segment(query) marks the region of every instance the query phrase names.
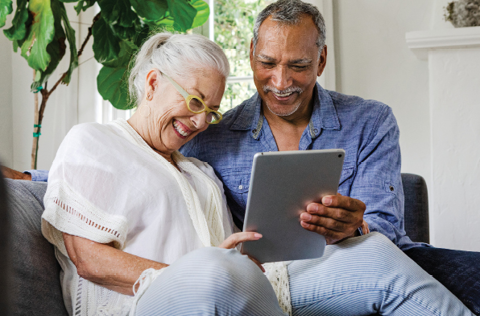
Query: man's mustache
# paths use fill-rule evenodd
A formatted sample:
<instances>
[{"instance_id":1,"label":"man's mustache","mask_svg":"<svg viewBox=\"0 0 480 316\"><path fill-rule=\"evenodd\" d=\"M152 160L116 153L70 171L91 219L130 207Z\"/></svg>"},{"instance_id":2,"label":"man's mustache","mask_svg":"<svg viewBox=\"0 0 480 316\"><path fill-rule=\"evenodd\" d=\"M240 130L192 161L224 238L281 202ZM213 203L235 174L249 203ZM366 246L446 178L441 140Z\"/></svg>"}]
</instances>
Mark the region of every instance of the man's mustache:
<instances>
[{"instance_id":1,"label":"man's mustache","mask_svg":"<svg viewBox=\"0 0 480 316\"><path fill-rule=\"evenodd\" d=\"M303 92L303 91L304 90L299 87L292 86L287 88L288 89L280 90L279 90L273 87L266 85L264 85L263 88L264 93L266 93L270 91L277 94L288 94L296 92L300 94Z\"/></svg>"}]
</instances>

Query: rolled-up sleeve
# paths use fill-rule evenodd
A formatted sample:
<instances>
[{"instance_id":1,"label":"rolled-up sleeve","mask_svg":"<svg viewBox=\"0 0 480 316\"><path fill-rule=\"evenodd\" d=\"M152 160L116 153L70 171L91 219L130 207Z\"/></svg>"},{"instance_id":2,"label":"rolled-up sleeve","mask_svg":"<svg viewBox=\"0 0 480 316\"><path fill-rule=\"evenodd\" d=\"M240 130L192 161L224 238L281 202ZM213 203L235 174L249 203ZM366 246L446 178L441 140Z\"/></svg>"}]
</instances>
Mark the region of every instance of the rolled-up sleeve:
<instances>
[{"instance_id":1,"label":"rolled-up sleeve","mask_svg":"<svg viewBox=\"0 0 480 316\"><path fill-rule=\"evenodd\" d=\"M385 106L376 118L374 126L365 143L359 152L357 168L349 196L362 200L367 207L364 217L371 231L378 231L386 236L402 249L414 246L409 238L405 235L404 224L404 195L401 177L401 158L399 140L399 129L395 118L390 108Z\"/></svg>"},{"instance_id":2,"label":"rolled-up sleeve","mask_svg":"<svg viewBox=\"0 0 480 316\"><path fill-rule=\"evenodd\" d=\"M39 182L48 182L48 177L49 171L47 170L27 170L23 172L29 174L30 174L32 178L32 181Z\"/></svg>"}]
</instances>

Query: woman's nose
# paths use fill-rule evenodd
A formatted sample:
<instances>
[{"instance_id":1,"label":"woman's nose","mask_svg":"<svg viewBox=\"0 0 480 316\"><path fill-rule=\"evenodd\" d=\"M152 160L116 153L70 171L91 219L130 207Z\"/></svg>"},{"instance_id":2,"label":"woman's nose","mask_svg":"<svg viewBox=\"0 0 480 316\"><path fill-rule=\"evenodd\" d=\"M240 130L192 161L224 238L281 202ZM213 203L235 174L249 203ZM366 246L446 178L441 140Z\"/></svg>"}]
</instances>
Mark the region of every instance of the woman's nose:
<instances>
[{"instance_id":1,"label":"woman's nose","mask_svg":"<svg viewBox=\"0 0 480 316\"><path fill-rule=\"evenodd\" d=\"M205 112L201 112L203 113L196 114L191 117L191 120L195 128L200 129L198 130L205 128L206 125L208 125L206 122L206 117L207 113Z\"/></svg>"}]
</instances>

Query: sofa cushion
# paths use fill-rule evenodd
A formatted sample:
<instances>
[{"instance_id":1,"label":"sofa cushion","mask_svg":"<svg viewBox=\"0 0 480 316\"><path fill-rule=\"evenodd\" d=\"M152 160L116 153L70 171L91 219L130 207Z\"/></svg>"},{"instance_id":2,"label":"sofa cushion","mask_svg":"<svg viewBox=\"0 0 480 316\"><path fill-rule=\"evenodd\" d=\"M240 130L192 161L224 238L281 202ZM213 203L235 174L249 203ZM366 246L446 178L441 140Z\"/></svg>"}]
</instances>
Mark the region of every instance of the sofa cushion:
<instances>
[{"instance_id":1,"label":"sofa cushion","mask_svg":"<svg viewBox=\"0 0 480 316\"><path fill-rule=\"evenodd\" d=\"M60 267L55 257L54 248L41 234L41 216L43 212L43 197L47 187L46 183L6 179L9 197L9 217L11 224L10 252L12 259L12 281L13 311L15 315L68 315L64 305L59 277Z\"/></svg>"}]
</instances>

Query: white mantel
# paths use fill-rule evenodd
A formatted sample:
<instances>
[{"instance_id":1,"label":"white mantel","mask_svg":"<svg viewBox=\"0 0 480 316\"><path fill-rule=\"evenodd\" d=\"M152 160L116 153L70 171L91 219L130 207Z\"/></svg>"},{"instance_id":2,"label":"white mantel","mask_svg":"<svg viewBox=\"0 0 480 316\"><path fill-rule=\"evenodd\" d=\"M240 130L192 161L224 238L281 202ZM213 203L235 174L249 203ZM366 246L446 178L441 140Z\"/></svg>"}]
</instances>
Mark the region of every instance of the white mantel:
<instances>
[{"instance_id":1,"label":"white mantel","mask_svg":"<svg viewBox=\"0 0 480 316\"><path fill-rule=\"evenodd\" d=\"M406 34L407 46L421 59L428 59L431 135L431 185L429 189L430 203L430 220L432 243L438 247L480 251L480 27L410 32Z\"/></svg>"}]
</instances>

